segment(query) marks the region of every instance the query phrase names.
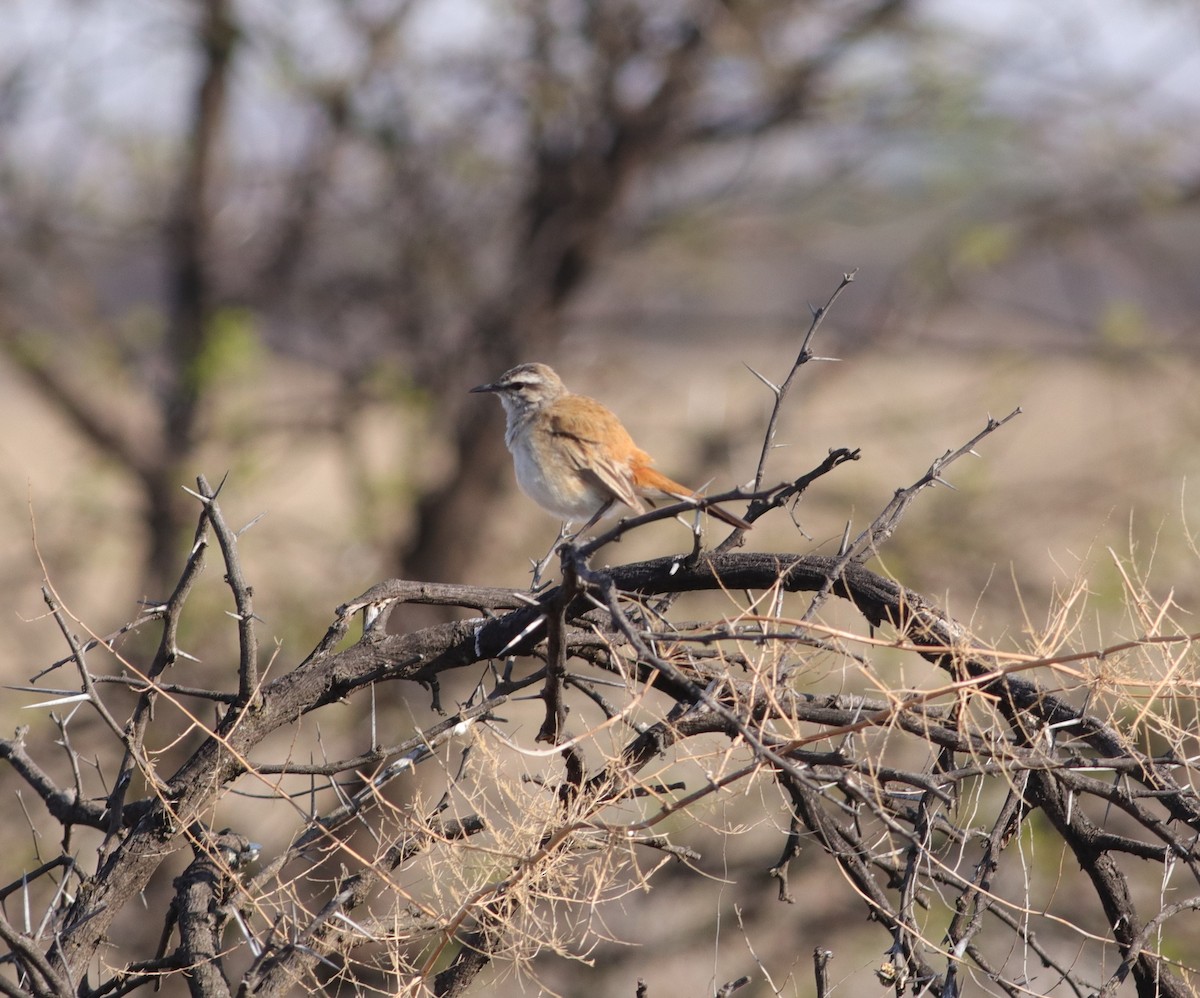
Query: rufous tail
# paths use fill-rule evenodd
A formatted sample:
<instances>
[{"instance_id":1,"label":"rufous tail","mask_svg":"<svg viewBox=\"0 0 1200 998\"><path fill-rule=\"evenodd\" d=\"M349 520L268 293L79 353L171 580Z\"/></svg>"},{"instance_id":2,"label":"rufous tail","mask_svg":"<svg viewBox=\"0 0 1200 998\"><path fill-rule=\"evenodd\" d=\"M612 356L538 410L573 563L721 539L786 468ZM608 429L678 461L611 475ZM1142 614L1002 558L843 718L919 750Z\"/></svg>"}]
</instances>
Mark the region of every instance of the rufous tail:
<instances>
[{"instance_id":1,"label":"rufous tail","mask_svg":"<svg viewBox=\"0 0 1200 998\"><path fill-rule=\"evenodd\" d=\"M662 474L652 467L643 466L634 468L634 484L640 489L655 489L670 497L682 500L701 498L692 490ZM705 511L732 527L745 530L751 529L752 524L715 505L707 505Z\"/></svg>"}]
</instances>

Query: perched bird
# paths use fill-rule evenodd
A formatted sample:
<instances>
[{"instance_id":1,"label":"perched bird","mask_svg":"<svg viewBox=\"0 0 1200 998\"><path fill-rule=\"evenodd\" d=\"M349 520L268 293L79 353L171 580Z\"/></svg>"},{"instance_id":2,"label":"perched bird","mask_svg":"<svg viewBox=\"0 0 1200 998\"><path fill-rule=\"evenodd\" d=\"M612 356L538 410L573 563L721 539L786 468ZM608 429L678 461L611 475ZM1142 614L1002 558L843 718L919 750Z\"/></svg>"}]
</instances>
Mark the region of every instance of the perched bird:
<instances>
[{"instance_id":1,"label":"perched bird","mask_svg":"<svg viewBox=\"0 0 1200 998\"><path fill-rule=\"evenodd\" d=\"M505 443L513 455L517 481L523 491L546 511L570 523L586 520L585 531L620 502L637 514L646 510L641 496L664 496L683 501L698 498L695 492L652 468L653 459L637 446L614 412L592 398L570 392L553 369L543 363L528 363L512 368L495 381L469 390L497 394L507 414ZM732 527L748 530L752 524L713 505L706 510Z\"/></svg>"}]
</instances>

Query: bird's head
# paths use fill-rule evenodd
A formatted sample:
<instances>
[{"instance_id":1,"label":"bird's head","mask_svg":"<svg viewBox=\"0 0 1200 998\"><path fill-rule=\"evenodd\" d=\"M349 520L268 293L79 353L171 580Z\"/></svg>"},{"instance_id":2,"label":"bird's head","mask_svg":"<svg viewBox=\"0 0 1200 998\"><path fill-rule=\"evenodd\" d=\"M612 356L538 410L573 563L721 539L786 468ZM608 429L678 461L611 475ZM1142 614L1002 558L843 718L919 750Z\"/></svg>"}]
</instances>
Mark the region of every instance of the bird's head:
<instances>
[{"instance_id":1,"label":"bird's head","mask_svg":"<svg viewBox=\"0 0 1200 998\"><path fill-rule=\"evenodd\" d=\"M494 393L498 396L508 414L519 417L543 409L567 392L563 382L552 368L542 363L525 363L517 366L507 371L494 382L480 385L469 390L473 393Z\"/></svg>"}]
</instances>

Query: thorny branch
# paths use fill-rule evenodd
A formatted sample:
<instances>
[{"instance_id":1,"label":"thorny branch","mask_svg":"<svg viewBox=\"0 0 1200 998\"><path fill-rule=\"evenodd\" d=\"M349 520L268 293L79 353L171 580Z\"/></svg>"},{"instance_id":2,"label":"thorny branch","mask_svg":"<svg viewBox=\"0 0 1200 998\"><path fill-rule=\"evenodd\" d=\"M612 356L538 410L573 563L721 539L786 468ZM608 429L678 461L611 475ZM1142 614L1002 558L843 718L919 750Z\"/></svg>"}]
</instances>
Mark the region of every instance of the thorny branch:
<instances>
[{"instance_id":1,"label":"thorny branch","mask_svg":"<svg viewBox=\"0 0 1200 998\"><path fill-rule=\"evenodd\" d=\"M947 831L946 818L926 816L925 807L976 774L1033 772L1078 798L1090 795L1115 802L1191 865L1188 848L1154 814L1159 808L1185 819L1195 835L1200 828L1187 787L1169 774L1191 768L1180 755L1151 759L1123 747L1119 732L1098 718L1081 714L1021 674L1030 663L1005 664L971 645L965 632L925 599L857 565L845 565L832 593L854 603L871 624L894 626L899 637L955 677L954 689L974 689L1001 702L1000 714L981 727L951 700L941 714L930 695L852 704L833 711L818 700L766 684L751 665L745 679L737 679L642 630L628 595L725 587L820 590L840 559L726 553L689 568L669 559L623 567L605 575L609 602L602 610L582 595L565 605L565 620L583 625L563 631L567 662L577 650L627 682L668 690L679 705L659 723L639 732L621 755L582 783L560 825L525 864L526 878L589 828L618 828L598 813L645 784L638 775L657 755L705 733L726 732L751 747L751 759L729 779L749 780L759 772L775 772L801 826L792 833L816 835L894 936L893 965L939 992L953 983L972 956L971 939L986 931L982 919L998 904L1013 904L992 894L991 879L1006 846L1020 831L1033 797L1010 793L988 839L989 854L968 873L957 874L943 856L933 881L962 895L961 919L949 931L952 960L939 972L931 958L937 943L924 937L918 901L933 857L932 830ZM344 653L325 652L328 674L342 677L344 695L381 679L380 666L400 677L393 664L408 661L408 677L486 659L503 647L516 656L532 651L540 640L528 627L540 610L523 607L471 625L433 627L443 665L400 653L411 638L370 632ZM936 739L943 744L943 763L927 777L863 758L847 744L834 754L809 752L807 745L873 729ZM398 755L406 764L392 768L389 780L435 758L441 738L469 726L471 717L492 716L507 700L501 686L468 713L449 718ZM890 836L907 842L907 873L883 860L857 827L867 816ZM371 808L389 809L379 780L339 822L321 819L322 841L339 852L334 833L353 812L361 821ZM1087 779L1086 771L1109 764L1155 790L1153 798ZM1103 879L1097 889L1110 913L1139 926L1128 898ZM811 736L783 738L766 734L765 721L819 725ZM303 861L303 846L253 882L262 899L285 865ZM927 787L916 811L883 788L900 783ZM289 684L282 678L263 688L263 716L278 717L275 705ZM256 945L272 952L272 968L290 959L310 966L308 950L292 946L293 958L261 938ZM451 591L394 585L391 590L416 600L445 600ZM1106 838L1104 849L1141 856L1143 842L1130 836ZM1073 718L1072 737L1053 745L1034 733ZM737 644L753 632L761 646L777 647L762 635L732 621L723 640ZM1009 709L1022 718L1013 738L999 738L993 728ZM504 933L480 925L471 938L503 946ZM592 657L590 635L602 636L608 658ZM1117 938L1126 948L1144 942L1135 930ZM845 801L831 809L830 780ZM687 798L693 802L717 790L700 787ZM55 793L43 781L41 794L49 805ZM427 929L438 921L428 912L419 922ZM1153 957L1130 955L1131 967ZM480 600L465 586L463 602ZM22 758L7 742L6 758ZM287 769L264 763L262 773ZM361 901L351 893L345 911ZM142 826L155 827L143 809Z\"/></svg>"},{"instance_id":2,"label":"thorny branch","mask_svg":"<svg viewBox=\"0 0 1200 998\"><path fill-rule=\"evenodd\" d=\"M134 691L124 719L111 696L104 731L120 761L112 787L80 760L69 715L56 721L75 787L66 791L25 730L0 742L0 756L63 831L62 853L0 887L5 993L114 997L175 973L206 994L253 993L260 998L387 974L398 993L462 994L498 959L531 966L539 953L578 951L591 915L628 890L649 890L662 862L707 863L702 841L677 841L673 819L755 785L783 801L786 827L753 873L788 903L796 864L837 863L848 900L884 930L887 951L874 971L889 987L945 996L962 994L971 978L1012 996L1060 986L1077 995L1114 992L1129 977L1140 995L1185 995L1194 966L1166 960L1169 932L1196 903L1151 903L1131 886L1138 863L1200 885L1196 736L1164 714L1125 715L1113 665L1123 656L1191 649L1194 635L1152 631L1113 648L1033 656L991 650L928 598L865 568L863 555L885 541L917 494L1004 420L997 421L897 494L866 531L835 556L715 549L597 570L589 555L640 523L674 513L659 509L562 551L563 583L536 596L501 589L389 580L344 603L308 657L259 677L253 609L236 539L203 477L195 541L171 598L151 610L163 633L146 663L110 639L79 642L57 612L87 699L100 687ZM164 684L212 530L219 542L237 616L237 694ZM1081 875L1048 897L1024 874L1033 814L1042 815ZM189 847L194 858L168 885L157 951L124 936L118 915L141 896L161 899L164 863ZM846 450L789 483L745 496L759 518L858 454ZM673 620L665 596L724 592L733 610L723 619ZM398 608L415 604L462 607L471 617L415 629L388 631ZM72 857L69 829L76 824L105 833L91 869ZM826 599L841 600L862 617L862 630L824 624L815 610ZM875 658L906 655L915 689L891 689ZM348 744L328 745L321 724L350 709L358 722ZM253 864L256 825L288 830ZM820 992L837 938L828 939L813 954ZM173 772L146 745L181 744ZM196 695L218 713L206 720L185 705ZM107 943L108 978L88 974ZM1107 935L1082 917L1085 906L1106 919ZM212 833L226 811L246 825ZM361 638L347 640L359 612L366 622ZM810 594L808 605L789 610L790 594ZM457 701L440 717L442 687ZM104 675L100 655L127 675ZM753 595L771 593L769 613Z\"/></svg>"},{"instance_id":3,"label":"thorny branch","mask_svg":"<svg viewBox=\"0 0 1200 998\"><path fill-rule=\"evenodd\" d=\"M753 481L755 490L761 488L765 475L767 460L775 443L778 421L795 379L802 366L816 359L810 349L813 338L836 301L855 279L857 270L844 274L841 281L823 306L812 309L812 318L792 367L781 384L776 385L760 374L753 372L772 392L774 401L765 432L762 446Z\"/></svg>"}]
</instances>

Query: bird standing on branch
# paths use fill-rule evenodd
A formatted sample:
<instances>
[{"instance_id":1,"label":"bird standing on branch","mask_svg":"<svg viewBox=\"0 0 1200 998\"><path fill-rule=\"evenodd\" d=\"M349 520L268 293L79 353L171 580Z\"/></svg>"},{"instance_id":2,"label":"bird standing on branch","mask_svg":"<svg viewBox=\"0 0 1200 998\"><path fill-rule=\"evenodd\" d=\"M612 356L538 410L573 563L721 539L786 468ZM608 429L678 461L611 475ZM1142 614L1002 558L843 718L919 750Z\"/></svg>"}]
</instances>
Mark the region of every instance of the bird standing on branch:
<instances>
[{"instance_id":1,"label":"bird standing on branch","mask_svg":"<svg viewBox=\"0 0 1200 998\"><path fill-rule=\"evenodd\" d=\"M529 363L512 368L492 383L477 386L469 391L495 393L503 404L507 420L505 443L513 455L517 480L522 490L544 510L569 522L586 520L585 531L620 503L637 514L646 511L641 496L665 496L681 501L694 501L700 498L694 491L653 469L653 459L636 445L616 415L597 400L571 392L547 364ZM705 509L730 526L748 530L752 524L714 505Z\"/></svg>"}]
</instances>

